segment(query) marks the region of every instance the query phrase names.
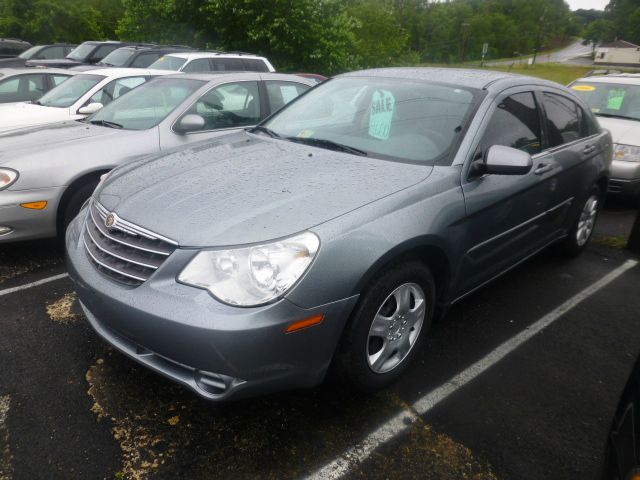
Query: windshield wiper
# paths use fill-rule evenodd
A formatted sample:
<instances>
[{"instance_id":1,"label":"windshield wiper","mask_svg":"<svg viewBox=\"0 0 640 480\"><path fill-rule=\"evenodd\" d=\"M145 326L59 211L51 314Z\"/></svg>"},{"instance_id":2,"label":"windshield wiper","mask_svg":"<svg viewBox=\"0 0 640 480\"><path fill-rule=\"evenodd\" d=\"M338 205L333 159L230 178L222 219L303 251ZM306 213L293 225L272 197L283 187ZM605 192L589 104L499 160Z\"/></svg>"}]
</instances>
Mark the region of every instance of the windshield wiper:
<instances>
[{"instance_id":1,"label":"windshield wiper","mask_svg":"<svg viewBox=\"0 0 640 480\"><path fill-rule=\"evenodd\" d=\"M608 118L617 118L631 120L640 121L640 118L616 114L602 113L596 113L596 116L600 116Z\"/></svg>"},{"instance_id":2,"label":"windshield wiper","mask_svg":"<svg viewBox=\"0 0 640 480\"><path fill-rule=\"evenodd\" d=\"M122 125L117 123L105 120L91 120L87 122L94 125L106 126L105 127L121 129L124 127Z\"/></svg>"},{"instance_id":3,"label":"windshield wiper","mask_svg":"<svg viewBox=\"0 0 640 480\"><path fill-rule=\"evenodd\" d=\"M274 131L266 127L262 126L255 126L257 127L253 127L250 131L253 133L254 132L261 132L265 133L271 137L274 138L281 138L281 135L280 135Z\"/></svg>"},{"instance_id":4,"label":"windshield wiper","mask_svg":"<svg viewBox=\"0 0 640 480\"><path fill-rule=\"evenodd\" d=\"M327 149L349 153L361 156L368 156L368 152L346 145L335 142L331 140L318 138L305 137L286 137L286 140Z\"/></svg>"}]
</instances>

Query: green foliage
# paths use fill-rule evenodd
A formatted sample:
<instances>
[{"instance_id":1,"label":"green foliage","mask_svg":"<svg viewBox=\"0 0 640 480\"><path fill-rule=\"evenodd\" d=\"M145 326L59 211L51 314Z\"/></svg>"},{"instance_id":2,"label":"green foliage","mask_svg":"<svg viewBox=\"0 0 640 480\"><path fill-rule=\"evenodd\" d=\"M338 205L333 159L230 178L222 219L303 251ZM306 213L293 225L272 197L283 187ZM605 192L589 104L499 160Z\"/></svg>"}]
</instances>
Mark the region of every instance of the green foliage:
<instances>
[{"instance_id":1,"label":"green foliage","mask_svg":"<svg viewBox=\"0 0 640 480\"><path fill-rule=\"evenodd\" d=\"M590 23L583 33L583 37L586 42L594 44L593 45L612 40L615 36L616 28L612 21L602 18Z\"/></svg>"},{"instance_id":2,"label":"green foliage","mask_svg":"<svg viewBox=\"0 0 640 480\"><path fill-rule=\"evenodd\" d=\"M612 40L615 38L621 39L635 43L640 45L640 0L611 0L606 9L605 18L611 22L615 27L615 31L605 40Z\"/></svg>"}]
</instances>

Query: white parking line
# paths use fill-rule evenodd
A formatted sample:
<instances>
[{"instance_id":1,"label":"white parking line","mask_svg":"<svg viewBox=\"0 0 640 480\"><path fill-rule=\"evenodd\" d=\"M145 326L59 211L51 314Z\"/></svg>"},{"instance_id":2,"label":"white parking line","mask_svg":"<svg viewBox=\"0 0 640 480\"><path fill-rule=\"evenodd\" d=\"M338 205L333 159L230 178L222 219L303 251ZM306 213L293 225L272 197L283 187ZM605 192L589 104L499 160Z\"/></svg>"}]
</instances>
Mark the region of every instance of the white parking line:
<instances>
[{"instance_id":1,"label":"white parking line","mask_svg":"<svg viewBox=\"0 0 640 480\"><path fill-rule=\"evenodd\" d=\"M561 317L567 312L592 295L638 264L636 260L629 260L571 298L514 337L500 345L486 356L461 372L439 387L417 400L412 406L413 411L403 411L398 414L371 433L363 440L343 453L340 457L327 464L307 477L308 480L334 480L340 478L351 470L354 466L368 458L376 448L405 432L419 418L441 402L494 365Z\"/></svg>"},{"instance_id":2,"label":"white parking line","mask_svg":"<svg viewBox=\"0 0 640 480\"><path fill-rule=\"evenodd\" d=\"M6 289L4 290L0 290L0 296L6 295L31 288L37 286L55 281L64 278L68 277L68 273L61 274L49 277L23 285Z\"/></svg>"}]
</instances>

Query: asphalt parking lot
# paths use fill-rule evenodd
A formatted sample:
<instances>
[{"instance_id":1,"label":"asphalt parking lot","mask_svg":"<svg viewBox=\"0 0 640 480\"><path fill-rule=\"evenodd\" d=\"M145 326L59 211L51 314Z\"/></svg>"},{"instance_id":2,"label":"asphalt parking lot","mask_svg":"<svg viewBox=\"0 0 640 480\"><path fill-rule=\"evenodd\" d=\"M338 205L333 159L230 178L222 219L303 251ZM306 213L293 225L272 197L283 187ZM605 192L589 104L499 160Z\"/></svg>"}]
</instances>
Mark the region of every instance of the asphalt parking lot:
<instances>
[{"instance_id":1,"label":"asphalt parking lot","mask_svg":"<svg viewBox=\"0 0 640 480\"><path fill-rule=\"evenodd\" d=\"M546 251L458 304L434 327L428 343L409 372L395 387L371 396L356 395L331 382L317 388L227 404L211 404L139 366L106 345L85 323L59 253L51 243L42 242L0 247L0 479L199 478L309 478L558 479L593 478L598 473L610 420L630 369L640 351L639 311L640 258L619 248L633 221L636 205L613 198L602 213L594 241L579 259L566 260Z\"/></svg>"}]
</instances>

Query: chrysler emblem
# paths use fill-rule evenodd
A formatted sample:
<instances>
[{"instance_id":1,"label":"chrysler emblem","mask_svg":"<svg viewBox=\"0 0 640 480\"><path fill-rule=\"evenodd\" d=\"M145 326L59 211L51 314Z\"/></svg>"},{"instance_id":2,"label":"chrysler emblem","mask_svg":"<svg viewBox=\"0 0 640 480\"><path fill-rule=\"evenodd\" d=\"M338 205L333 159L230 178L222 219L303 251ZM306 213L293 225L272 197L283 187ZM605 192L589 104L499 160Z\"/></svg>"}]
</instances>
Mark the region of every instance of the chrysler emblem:
<instances>
[{"instance_id":1,"label":"chrysler emblem","mask_svg":"<svg viewBox=\"0 0 640 480\"><path fill-rule=\"evenodd\" d=\"M116 218L114 214L112 213L111 213L106 217L105 222L105 226L109 228L113 226L116 222Z\"/></svg>"}]
</instances>

